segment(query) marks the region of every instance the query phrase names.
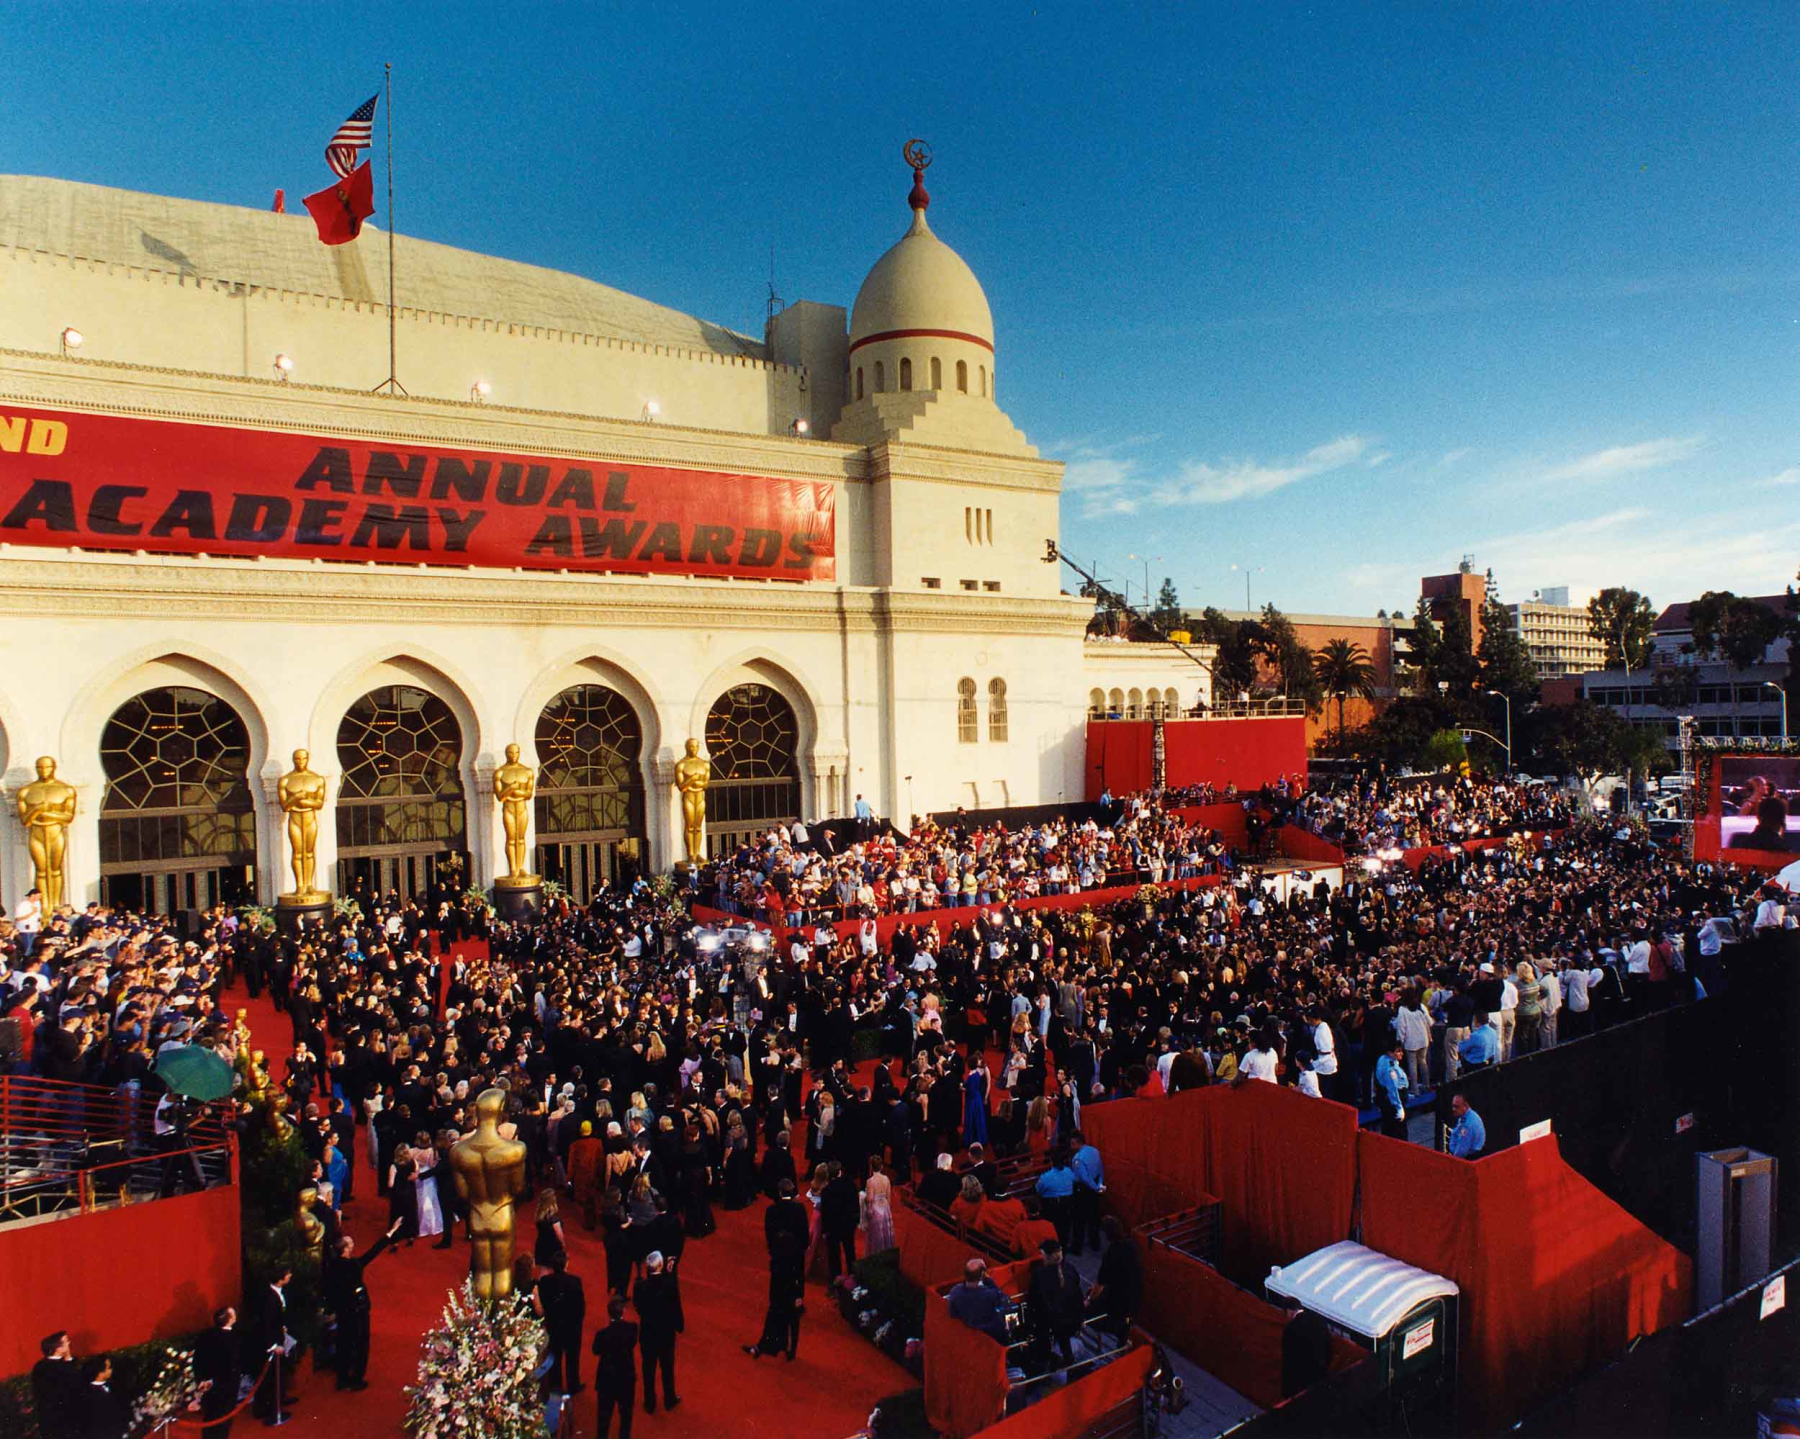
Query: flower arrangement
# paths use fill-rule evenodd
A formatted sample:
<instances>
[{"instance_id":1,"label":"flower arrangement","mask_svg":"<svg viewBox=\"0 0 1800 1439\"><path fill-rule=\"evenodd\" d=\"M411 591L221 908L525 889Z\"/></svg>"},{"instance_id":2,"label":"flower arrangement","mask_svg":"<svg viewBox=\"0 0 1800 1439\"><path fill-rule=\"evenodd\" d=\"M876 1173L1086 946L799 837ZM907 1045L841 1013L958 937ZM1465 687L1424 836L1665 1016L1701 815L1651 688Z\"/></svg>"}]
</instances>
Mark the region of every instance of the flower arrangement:
<instances>
[{"instance_id":1,"label":"flower arrangement","mask_svg":"<svg viewBox=\"0 0 1800 1439\"><path fill-rule=\"evenodd\" d=\"M547 1340L543 1325L527 1306L513 1298L488 1307L477 1302L468 1282L450 1295L441 1325L425 1335L416 1384L406 1387L409 1403L404 1428L417 1439L540 1439L546 1421L535 1374Z\"/></svg>"},{"instance_id":2,"label":"flower arrangement","mask_svg":"<svg viewBox=\"0 0 1800 1439\"><path fill-rule=\"evenodd\" d=\"M199 1403L201 1389L193 1365L193 1351L167 1348L152 1386L135 1402L127 1432L134 1436L151 1435Z\"/></svg>"},{"instance_id":3,"label":"flower arrangement","mask_svg":"<svg viewBox=\"0 0 1800 1439\"><path fill-rule=\"evenodd\" d=\"M1148 883L1141 886L1136 893L1136 899L1140 904L1151 906L1158 904L1164 898L1164 891L1157 885Z\"/></svg>"}]
</instances>

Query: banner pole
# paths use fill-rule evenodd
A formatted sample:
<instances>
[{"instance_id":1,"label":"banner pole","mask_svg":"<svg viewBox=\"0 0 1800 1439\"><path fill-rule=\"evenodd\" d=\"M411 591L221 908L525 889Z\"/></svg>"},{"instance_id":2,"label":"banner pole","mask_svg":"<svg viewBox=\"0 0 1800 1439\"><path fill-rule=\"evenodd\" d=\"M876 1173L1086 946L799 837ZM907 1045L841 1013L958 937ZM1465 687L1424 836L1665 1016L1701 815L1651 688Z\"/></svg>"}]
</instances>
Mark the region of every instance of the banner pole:
<instances>
[{"instance_id":1,"label":"banner pole","mask_svg":"<svg viewBox=\"0 0 1800 1439\"><path fill-rule=\"evenodd\" d=\"M389 255L389 334L390 366L388 378L374 391L403 395L407 393L397 380L396 351L395 240L393 173L391 62L385 62L384 67L384 88L386 107L387 149L386 162L387 180Z\"/></svg>"}]
</instances>

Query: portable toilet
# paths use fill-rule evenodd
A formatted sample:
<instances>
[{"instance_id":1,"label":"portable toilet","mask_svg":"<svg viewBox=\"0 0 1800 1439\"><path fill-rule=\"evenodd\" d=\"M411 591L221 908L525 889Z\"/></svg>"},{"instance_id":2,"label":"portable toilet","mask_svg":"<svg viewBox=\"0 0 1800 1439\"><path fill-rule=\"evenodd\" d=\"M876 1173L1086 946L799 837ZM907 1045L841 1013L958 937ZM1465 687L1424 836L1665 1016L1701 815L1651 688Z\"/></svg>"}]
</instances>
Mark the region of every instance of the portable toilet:
<instances>
[{"instance_id":1,"label":"portable toilet","mask_svg":"<svg viewBox=\"0 0 1800 1439\"><path fill-rule=\"evenodd\" d=\"M1444 1387L1447 1395L1455 1386L1459 1289L1453 1281L1409 1265L1354 1242L1344 1241L1328 1246L1292 1264L1273 1268L1264 1286L1273 1303L1288 1299L1324 1319L1334 1332L1377 1356L1385 1385L1390 1391Z\"/></svg>"}]
</instances>

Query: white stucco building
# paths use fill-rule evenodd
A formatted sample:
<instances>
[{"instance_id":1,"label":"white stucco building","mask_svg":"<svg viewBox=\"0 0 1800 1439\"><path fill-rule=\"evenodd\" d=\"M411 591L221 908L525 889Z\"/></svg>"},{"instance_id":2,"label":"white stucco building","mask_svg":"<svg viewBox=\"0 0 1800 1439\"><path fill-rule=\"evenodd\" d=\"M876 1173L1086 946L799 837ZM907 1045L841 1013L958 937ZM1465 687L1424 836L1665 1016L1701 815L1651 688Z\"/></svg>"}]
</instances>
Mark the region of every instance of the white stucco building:
<instances>
[{"instance_id":1,"label":"white stucco building","mask_svg":"<svg viewBox=\"0 0 1800 1439\"><path fill-rule=\"evenodd\" d=\"M804 301L776 314L760 341L570 275L398 236L397 373L406 395L374 392L387 373L386 234L326 248L306 218L29 177L0 177L0 761L9 798L48 754L80 795L68 856L69 897L180 907L291 889L274 785L300 747L331 786L317 853L322 884L421 887L441 854L462 851L482 883L505 863L490 779L509 742L541 768L534 840L539 871L583 890L634 862L665 869L681 852L672 767L690 735L713 757L712 832L718 843L782 817L845 814L859 792L886 815L1079 799L1090 690L1114 688L1124 657L1083 658L1090 603L1069 596L1044 544L1057 535L1061 464L1042 458L999 408L995 328L980 283L928 224L923 186L915 185L910 229L876 262L850 310ZM1173 650L1132 659L1135 682L1197 701L1205 676ZM31 872L11 803L0 826L0 887L16 898ZM767 497L816 515L808 544L751 526ZM480 539L519 524L544 527L506 564ZM660 546L658 507L685 495L682 527ZM575 475L615 492L571 498ZM724 522L691 525L716 493ZM474 508L494 511L469 547Z\"/></svg>"}]
</instances>

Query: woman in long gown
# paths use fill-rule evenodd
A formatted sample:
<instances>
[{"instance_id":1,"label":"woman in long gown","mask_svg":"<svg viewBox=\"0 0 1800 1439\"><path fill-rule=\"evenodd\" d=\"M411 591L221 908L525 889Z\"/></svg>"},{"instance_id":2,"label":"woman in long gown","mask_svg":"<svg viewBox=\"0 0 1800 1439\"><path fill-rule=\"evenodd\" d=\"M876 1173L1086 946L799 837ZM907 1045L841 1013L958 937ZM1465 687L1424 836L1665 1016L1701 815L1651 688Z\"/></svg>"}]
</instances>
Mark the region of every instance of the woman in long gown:
<instances>
[{"instance_id":1,"label":"woman in long gown","mask_svg":"<svg viewBox=\"0 0 1800 1439\"><path fill-rule=\"evenodd\" d=\"M698 1127L690 1124L686 1130L681 1154L684 1195L684 1227L689 1238L701 1238L712 1234L716 1227L710 1201L713 1174Z\"/></svg>"},{"instance_id":2,"label":"woman in long gown","mask_svg":"<svg viewBox=\"0 0 1800 1439\"><path fill-rule=\"evenodd\" d=\"M806 1195L809 1218L809 1232L806 1265L807 1276L821 1283L828 1282L825 1248L822 1242L822 1195L827 1182L827 1165L821 1164L814 1169Z\"/></svg>"},{"instance_id":3,"label":"woman in long gown","mask_svg":"<svg viewBox=\"0 0 1800 1439\"><path fill-rule=\"evenodd\" d=\"M863 1223L866 1239L866 1253L874 1254L894 1247L896 1243L891 1210L891 1185L879 1159L871 1159L870 1174L863 1191Z\"/></svg>"},{"instance_id":4,"label":"woman in long gown","mask_svg":"<svg viewBox=\"0 0 1800 1439\"><path fill-rule=\"evenodd\" d=\"M978 1059L971 1067L964 1083L965 1095L963 1122L963 1141L965 1146L980 1143L985 1147L989 1142L988 1111L989 1077L985 1062Z\"/></svg>"},{"instance_id":5,"label":"woman in long gown","mask_svg":"<svg viewBox=\"0 0 1800 1439\"><path fill-rule=\"evenodd\" d=\"M390 1222L399 1221L401 1226L395 1237L410 1246L419 1233L419 1198L415 1178L415 1166L410 1147L402 1143L396 1150L388 1172L388 1184L390 1203Z\"/></svg>"},{"instance_id":6,"label":"woman in long gown","mask_svg":"<svg viewBox=\"0 0 1800 1439\"><path fill-rule=\"evenodd\" d=\"M436 1237L443 1233L443 1215L438 1193L436 1154L430 1143L429 1136L421 1134L417 1137L413 1152L416 1163L414 1182L417 1187L417 1237Z\"/></svg>"},{"instance_id":7,"label":"woman in long gown","mask_svg":"<svg viewBox=\"0 0 1800 1439\"><path fill-rule=\"evenodd\" d=\"M753 1201L757 1187L756 1166L752 1156L748 1133L739 1116L734 1112L725 1137L726 1158L724 1164L725 1194L725 1206L729 1211L747 1208Z\"/></svg>"}]
</instances>

